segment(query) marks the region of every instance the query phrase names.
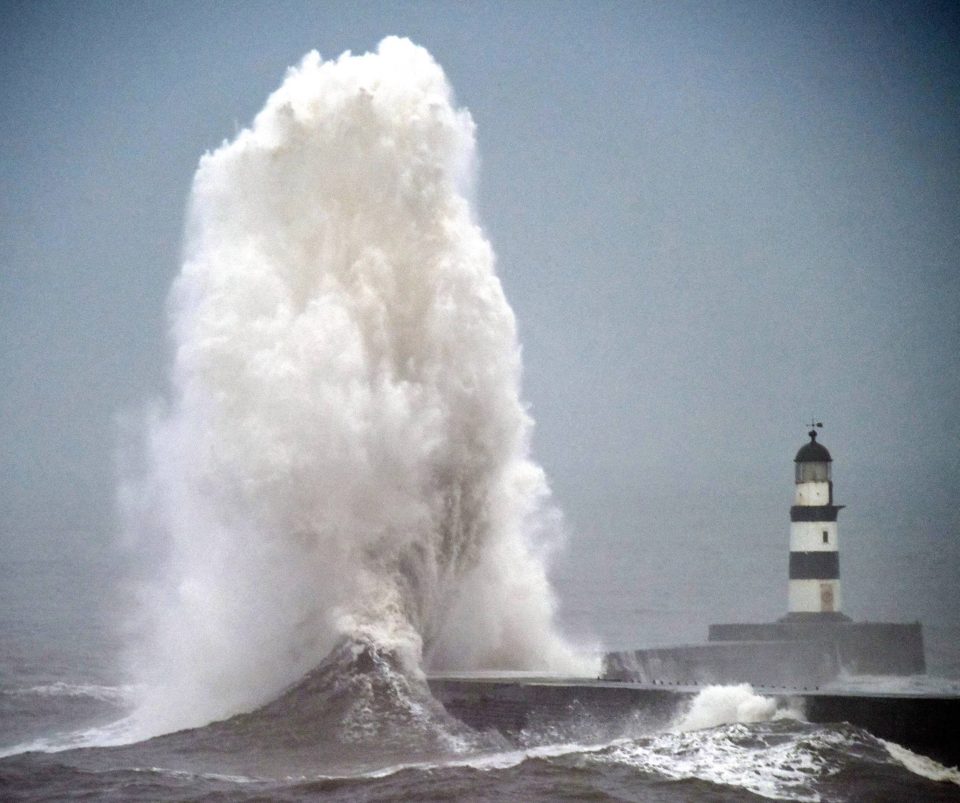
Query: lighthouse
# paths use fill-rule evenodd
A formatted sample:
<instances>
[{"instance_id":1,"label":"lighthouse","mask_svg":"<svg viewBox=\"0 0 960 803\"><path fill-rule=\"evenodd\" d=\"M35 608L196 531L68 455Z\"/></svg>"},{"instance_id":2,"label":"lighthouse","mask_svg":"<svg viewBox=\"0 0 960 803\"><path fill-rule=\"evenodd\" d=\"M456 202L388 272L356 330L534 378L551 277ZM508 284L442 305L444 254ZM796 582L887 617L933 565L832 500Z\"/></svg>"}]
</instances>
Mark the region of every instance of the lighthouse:
<instances>
[{"instance_id":1,"label":"lighthouse","mask_svg":"<svg viewBox=\"0 0 960 803\"><path fill-rule=\"evenodd\" d=\"M926 671L921 623L855 622L842 613L837 522L841 506L834 503L831 454L816 438L822 424L813 420L808 441L796 452L794 500L790 509L789 612L775 622L710 624L707 644L616 651L605 654L603 679L686 686L714 683L746 683L807 691L846 675L915 675Z\"/></svg>"},{"instance_id":2,"label":"lighthouse","mask_svg":"<svg viewBox=\"0 0 960 803\"><path fill-rule=\"evenodd\" d=\"M834 504L831 466L832 458L827 448L817 441L817 427L823 425L814 423L808 434L810 440L800 448L795 457L795 486L794 503L790 510L789 609L788 619L848 619L841 612L841 602L837 518L842 506Z\"/></svg>"}]
</instances>

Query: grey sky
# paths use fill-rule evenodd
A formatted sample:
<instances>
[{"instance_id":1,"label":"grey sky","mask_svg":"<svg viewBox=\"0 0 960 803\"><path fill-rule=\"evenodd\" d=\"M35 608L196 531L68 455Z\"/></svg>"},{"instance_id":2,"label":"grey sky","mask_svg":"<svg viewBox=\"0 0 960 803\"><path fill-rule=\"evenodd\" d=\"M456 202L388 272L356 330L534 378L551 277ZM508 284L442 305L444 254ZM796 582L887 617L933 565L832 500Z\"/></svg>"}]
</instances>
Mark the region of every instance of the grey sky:
<instances>
[{"instance_id":1,"label":"grey sky","mask_svg":"<svg viewBox=\"0 0 960 803\"><path fill-rule=\"evenodd\" d=\"M479 127L479 213L497 252L501 277L518 318L525 359L524 394L538 423L534 446L569 522L570 548L556 566L559 590L570 611L591 611L603 632L647 607L677 611L677 637L693 638L707 620L778 617L784 610L792 459L812 414L828 425L821 438L834 454L842 565L846 609L857 618L920 618L932 624L960 624L960 513L954 499L960 478L960 15L953 4L601 3L347 3L4 3L1 7L0 104L0 544L15 555L110 543L119 423L166 390L165 296L177 269L185 198L198 157L250 121L289 66L314 47L326 57L372 49L385 34L406 35L431 50ZM599 588L623 605L597 603Z\"/></svg>"}]
</instances>

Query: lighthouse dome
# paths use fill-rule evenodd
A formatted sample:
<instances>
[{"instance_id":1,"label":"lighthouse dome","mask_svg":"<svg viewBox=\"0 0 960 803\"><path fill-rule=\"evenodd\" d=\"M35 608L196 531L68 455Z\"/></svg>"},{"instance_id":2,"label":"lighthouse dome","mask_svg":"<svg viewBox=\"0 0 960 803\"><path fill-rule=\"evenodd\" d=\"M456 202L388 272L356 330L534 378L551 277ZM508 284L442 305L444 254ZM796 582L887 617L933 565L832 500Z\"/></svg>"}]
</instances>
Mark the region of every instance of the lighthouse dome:
<instances>
[{"instance_id":1,"label":"lighthouse dome","mask_svg":"<svg viewBox=\"0 0 960 803\"><path fill-rule=\"evenodd\" d=\"M826 462L832 462L831 456L828 450L821 444L816 441L817 434L816 430L812 430L808 433L810 437L810 442L803 445L798 451L795 458L795 463Z\"/></svg>"}]
</instances>

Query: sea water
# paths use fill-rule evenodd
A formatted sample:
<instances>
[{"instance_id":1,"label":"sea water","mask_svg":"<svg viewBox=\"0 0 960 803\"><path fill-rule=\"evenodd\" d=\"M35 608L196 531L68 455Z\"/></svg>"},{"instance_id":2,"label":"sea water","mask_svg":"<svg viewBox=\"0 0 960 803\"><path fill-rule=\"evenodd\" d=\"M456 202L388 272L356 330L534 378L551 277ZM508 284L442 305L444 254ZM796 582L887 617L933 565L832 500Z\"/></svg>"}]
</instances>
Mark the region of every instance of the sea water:
<instances>
[{"instance_id":1,"label":"sea water","mask_svg":"<svg viewBox=\"0 0 960 803\"><path fill-rule=\"evenodd\" d=\"M743 686L707 689L666 726L637 711L608 730L581 718L513 735L475 732L444 715L418 679L408 679L388 656L365 658L362 650L346 646L267 705L223 722L127 745L94 747L123 741L123 724L132 715L137 695L118 667L123 644L113 624L117 613L104 603L111 585L121 583L128 571L97 549L92 555L0 561L0 755L0 798L7 800L96 799L148 800L243 799L309 800L319 797L345 800L490 799L739 800L757 798L796 800L960 800L960 773L847 724L811 725L802 716ZM918 679L896 679L900 687L925 681Z\"/></svg>"}]
</instances>

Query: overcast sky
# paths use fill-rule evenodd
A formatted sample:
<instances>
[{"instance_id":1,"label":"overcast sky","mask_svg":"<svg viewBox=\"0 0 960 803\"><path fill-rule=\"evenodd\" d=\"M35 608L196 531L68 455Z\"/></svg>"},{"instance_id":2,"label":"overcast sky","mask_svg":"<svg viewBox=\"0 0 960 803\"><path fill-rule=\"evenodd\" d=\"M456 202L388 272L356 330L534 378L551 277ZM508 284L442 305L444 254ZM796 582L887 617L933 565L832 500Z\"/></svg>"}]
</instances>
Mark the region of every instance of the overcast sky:
<instances>
[{"instance_id":1,"label":"overcast sky","mask_svg":"<svg viewBox=\"0 0 960 803\"><path fill-rule=\"evenodd\" d=\"M589 617L610 640L650 609L676 614L675 631L648 638L695 638L706 621L773 618L784 613L793 459L812 415L827 424L820 439L833 452L842 570L846 611L855 617L960 624L960 239L960 15L955 4L853 3L66 3L6 3L0 27L0 545L8 555L109 548L116 529L113 512L121 423L167 392L166 295L178 266L186 195L198 158L249 122L290 66L315 47L325 57L372 49L385 34L406 35L432 52L476 122L480 155L478 212L498 255L498 270L518 319L525 363L524 395L537 422L533 451L548 473L569 529L569 548L554 570L569 619Z\"/></svg>"}]
</instances>

